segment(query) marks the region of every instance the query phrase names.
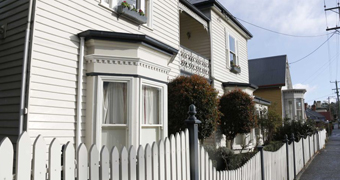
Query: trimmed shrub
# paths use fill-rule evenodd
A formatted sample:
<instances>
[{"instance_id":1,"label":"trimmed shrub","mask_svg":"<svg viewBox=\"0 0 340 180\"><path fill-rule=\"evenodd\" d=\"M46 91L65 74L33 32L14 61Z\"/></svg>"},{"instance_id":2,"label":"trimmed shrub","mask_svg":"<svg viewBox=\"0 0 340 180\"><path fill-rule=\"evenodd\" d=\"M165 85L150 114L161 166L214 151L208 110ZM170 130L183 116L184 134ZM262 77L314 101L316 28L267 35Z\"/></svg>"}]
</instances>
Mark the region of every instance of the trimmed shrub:
<instances>
[{"instance_id":1,"label":"trimmed shrub","mask_svg":"<svg viewBox=\"0 0 340 180\"><path fill-rule=\"evenodd\" d=\"M314 120L309 119L304 122L301 120L287 120L287 118L284 122L284 126L279 127L277 131L274 136L274 140L278 141L282 141L283 140L285 135L288 135L289 137L290 138L293 132L296 142L297 141L298 142L301 138L302 137L315 133L317 129Z\"/></svg>"},{"instance_id":2,"label":"trimmed shrub","mask_svg":"<svg viewBox=\"0 0 340 180\"><path fill-rule=\"evenodd\" d=\"M276 151L280 149L284 144L282 141L271 141L270 143L264 146L264 150L267 151L275 152Z\"/></svg>"},{"instance_id":3,"label":"trimmed shrub","mask_svg":"<svg viewBox=\"0 0 340 180\"><path fill-rule=\"evenodd\" d=\"M256 118L254 116L254 104L253 99L246 93L239 89L227 93L220 98L220 112L223 114L221 118L220 129L221 133L225 135L227 141L228 147L232 148L233 141L237 134L249 133L251 129L255 126L256 122Z\"/></svg>"},{"instance_id":4,"label":"trimmed shrub","mask_svg":"<svg viewBox=\"0 0 340 180\"><path fill-rule=\"evenodd\" d=\"M170 135L183 130L186 128L185 120L186 120L189 105L194 104L197 112L196 117L202 122L199 126L199 132L198 136L201 142L208 137L215 131L217 123L220 117L220 114L218 110L218 99L217 97L218 93L209 83L206 78L197 75L193 75L189 77L183 76L178 77L170 82L168 85L168 131L169 135Z\"/></svg>"},{"instance_id":5,"label":"trimmed shrub","mask_svg":"<svg viewBox=\"0 0 340 180\"><path fill-rule=\"evenodd\" d=\"M216 168L216 170L233 170L238 168L242 166L251 158L257 153L255 152L244 153L238 154L234 154L234 153L231 149L224 147L220 147L216 149L215 147L211 146L204 146L205 150L208 152L210 160L211 159L213 163L213 166L217 167Z\"/></svg>"}]
</instances>

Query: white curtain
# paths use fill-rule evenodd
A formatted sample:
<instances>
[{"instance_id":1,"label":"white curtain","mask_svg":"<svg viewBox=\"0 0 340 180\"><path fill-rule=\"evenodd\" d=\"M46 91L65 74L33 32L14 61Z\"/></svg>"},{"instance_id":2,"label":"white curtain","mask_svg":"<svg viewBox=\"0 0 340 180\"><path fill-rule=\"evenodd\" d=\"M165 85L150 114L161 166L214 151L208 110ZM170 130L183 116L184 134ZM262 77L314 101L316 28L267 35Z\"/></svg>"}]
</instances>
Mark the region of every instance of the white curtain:
<instances>
[{"instance_id":1,"label":"white curtain","mask_svg":"<svg viewBox=\"0 0 340 180\"><path fill-rule=\"evenodd\" d=\"M159 99L159 89L157 88L147 86L143 86L143 95L142 114L143 114L142 119L142 124L159 124L159 115L160 111L159 104L160 106Z\"/></svg>"},{"instance_id":2,"label":"white curtain","mask_svg":"<svg viewBox=\"0 0 340 180\"><path fill-rule=\"evenodd\" d=\"M103 124L126 124L127 118L127 83L122 83L110 82L104 84L103 97Z\"/></svg>"}]
</instances>

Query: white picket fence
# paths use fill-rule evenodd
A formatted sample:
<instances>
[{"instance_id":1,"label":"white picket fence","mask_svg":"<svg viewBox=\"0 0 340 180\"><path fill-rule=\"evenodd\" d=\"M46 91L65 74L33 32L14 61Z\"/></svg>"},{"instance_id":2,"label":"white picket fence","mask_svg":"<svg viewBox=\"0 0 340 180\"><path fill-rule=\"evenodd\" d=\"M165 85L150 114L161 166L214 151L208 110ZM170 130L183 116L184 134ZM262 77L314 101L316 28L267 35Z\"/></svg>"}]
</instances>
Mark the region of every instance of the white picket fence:
<instances>
[{"instance_id":1,"label":"white picket fence","mask_svg":"<svg viewBox=\"0 0 340 180\"><path fill-rule=\"evenodd\" d=\"M18 140L16 150L16 157L14 162L14 154L13 145L7 137L0 142L0 180L10 180L14 179L19 180L76 180L113 180L190 180L189 141L189 136L188 129L151 145L139 146L137 150L132 145L128 150L124 147L120 152L114 147L110 152L104 145L99 152L96 145L92 145L89 152L83 143L75 150L73 144L68 142L61 153L61 145L57 139L54 139L49 146L48 157L46 157L46 144L42 136L38 136L32 146L28 133L23 133ZM209 158L208 154L203 147L199 147L199 176L201 180L261 180L261 157L260 153L255 154L248 162L238 169L234 170L217 171ZM287 164L286 147L285 145L275 152L263 151L264 167L264 174L265 180L280 179L287 179ZM315 134L304 139L303 145L301 140L295 144L295 150L296 174L304 167L303 154L307 163L314 154L325 145L326 131L324 130L317 135ZM288 145L289 153L289 180L294 179L293 144ZM15 163L15 172L12 171ZM63 164L61 159L63 156Z\"/></svg>"},{"instance_id":2,"label":"white picket fence","mask_svg":"<svg viewBox=\"0 0 340 180\"><path fill-rule=\"evenodd\" d=\"M201 180L261 180L261 156L259 152L255 155L245 164L241 167L235 170L231 170L217 171L212 165L212 161L209 159L208 154L204 149L202 145L199 150L199 175ZM278 150L274 152L266 151L263 152L264 164L264 179L267 180L293 180L294 178L294 164L293 147L292 143L288 145L289 157L288 155L289 167L289 179L288 179L287 174L287 166L286 145L284 145ZM301 139L299 142L295 142L295 152L296 174L297 174L302 170L305 165L316 152L324 147L326 138L326 132L325 130L319 131L318 135L314 134L305 138L303 144ZM305 157L305 161L303 161L303 153ZM319 138L319 141L316 140Z\"/></svg>"},{"instance_id":3,"label":"white picket fence","mask_svg":"<svg viewBox=\"0 0 340 180\"><path fill-rule=\"evenodd\" d=\"M46 155L46 145L42 136L38 136L33 145L33 154L31 151L31 143L28 133L23 133L20 137L17 144L17 149L15 177L16 180L29 180L33 177L33 180L61 180L61 174L64 180L75 180L75 176L79 180L119 180L177 180L181 179L183 180L190 179L189 166L189 143L188 130L187 130L155 143L151 146L147 144L145 147L139 146L137 151L132 145L128 150L124 147L120 152L114 147L110 152L104 145L99 152L96 145L92 145L89 152L83 143L75 150L73 144L67 143L62 154L61 151L61 145L57 139L53 139L49 147L49 156L47 162ZM0 142L0 180L13 180L13 146L9 139L6 138ZM61 165L61 159L63 153L63 165Z\"/></svg>"},{"instance_id":4,"label":"white picket fence","mask_svg":"<svg viewBox=\"0 0 340 180\"><path fill-rule=\"evenodd\" d=\"M212 161L209 159L208 154L204 149L202 146L200 150L199 166L199 170L200 174L199 175L201 180L261 180L261 160L260 153L258 153L252 157L249 161L241 167L235 170L231 170L217 171L212 165Z\"/></svg>"}]
</instances>

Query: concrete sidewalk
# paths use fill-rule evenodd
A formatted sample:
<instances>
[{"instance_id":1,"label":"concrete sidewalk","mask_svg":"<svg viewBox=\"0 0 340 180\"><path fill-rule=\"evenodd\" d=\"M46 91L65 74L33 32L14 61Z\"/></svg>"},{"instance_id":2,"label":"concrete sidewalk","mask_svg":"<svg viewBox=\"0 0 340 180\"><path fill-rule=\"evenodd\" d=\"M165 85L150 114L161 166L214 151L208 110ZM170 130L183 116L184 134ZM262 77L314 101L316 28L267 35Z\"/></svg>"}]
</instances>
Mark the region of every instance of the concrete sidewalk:
<instances>
[{"instance_id":1,"label":"concrete sidewalk","mask_svg":"<svg viewBox=\"0 0 340 180\"><path fill-rule=\"evenodd\" d=\"M300 180L340 180L340 131L337 126L336 124L332 135L329 139L328 143L327 143L325 148L321 150L320 154L316 155L305 171L301 174Z\"/></svg>"}]
</instances>

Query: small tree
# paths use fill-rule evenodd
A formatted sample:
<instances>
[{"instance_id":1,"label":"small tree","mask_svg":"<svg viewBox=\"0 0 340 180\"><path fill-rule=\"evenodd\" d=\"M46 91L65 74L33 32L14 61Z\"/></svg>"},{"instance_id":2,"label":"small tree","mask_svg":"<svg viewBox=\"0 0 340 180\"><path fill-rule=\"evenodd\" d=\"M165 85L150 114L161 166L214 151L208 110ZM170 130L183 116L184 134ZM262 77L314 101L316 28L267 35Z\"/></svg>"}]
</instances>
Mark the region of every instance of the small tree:
<instances>
[{"instance_id":1,"label":"small tree","mask_svg":"<svg viewBox=\"0 0 340 180\"><path fill-rule=\"evenodd\" d=\"M261 126L262 132L266 132L263 130L266 130L267 134L267 139L268 143L273 140L274 133L276 132L279 127L281 127L283 122L281 117L280 114L277 113L275 109L276 105L274 103L268 110L268 112L263 112L264 116L260 117L258 121L258 124Z\"/></svg>"},{"instance_id":2,"label":"small tree","mask_svg":"<svg viewBox=\"0 0 340 180\"><path fill-rule=\"evenodd\" d=\"M199 126L199 139L203 142L204 139L210 136L215 129L220 116L218 109L218 99L217 97L218 93L208 82L206 78L196 75L194 75L189 77L181 76L171 81L168 85L168 131L169 135L180 131L186 128L185 120L188 116L187 112L189 105L194 104L197 112L196 117L202 122Z\"/></svg>"},{"instance_id":3,"label":"small tree","mask_svg":"<svg viewBox=\"0 0 340 180\"><path fill-rule=\"evenodd\" d=\"M255 126L254 107L253 99L248 94L244 92L239 89L227 93L220 98L220 112L223 114L221 118L220 129L221 133L226 136L226 142L228 146L232 149L233 140L239 132L240 134L249 133L251 129Z\"/></svg>"}]
</instances>

